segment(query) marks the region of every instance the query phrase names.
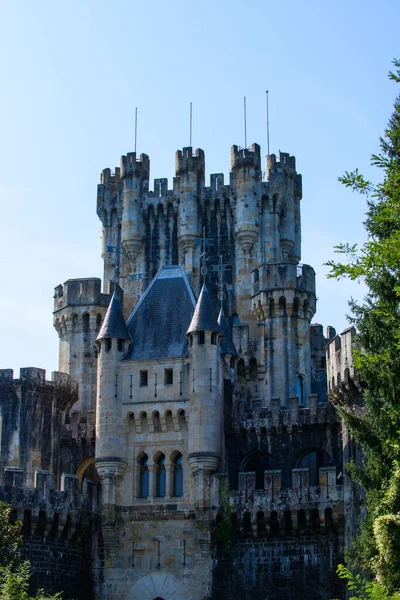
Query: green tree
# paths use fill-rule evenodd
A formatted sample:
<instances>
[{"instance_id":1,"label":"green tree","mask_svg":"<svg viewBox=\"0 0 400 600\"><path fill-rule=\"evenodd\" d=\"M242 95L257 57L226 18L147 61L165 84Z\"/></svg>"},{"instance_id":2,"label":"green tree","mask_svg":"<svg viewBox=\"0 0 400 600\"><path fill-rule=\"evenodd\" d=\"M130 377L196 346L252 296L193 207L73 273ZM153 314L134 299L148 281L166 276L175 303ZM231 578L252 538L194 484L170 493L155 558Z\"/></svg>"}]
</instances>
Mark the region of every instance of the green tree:
<instances>
[{"instance_id":1,"label":"green tree","mask_svg":"<svg viewBox=\"0 0 400 600\"><path fill-rule=\"evenodd\" d=\"M13 520L13 511L11 506L0 501L0 567L12 564L19 561L18 545L21 541L21 537L20 533L21 529L21 522Z\"/></svg>"},{"instance_id":2,"label":"green tree","mask_svg":"<svg viewBox=\"0 0 400 600\"><path fill-rule=\"evenodd\" d=\"M366 490L367 519L360 523L360 533L349 556L354 567L363 569L373 575L389 594L400 590L400 98L396 97L393 113L380 143L381 153L372 156L372 164L382 170L384 180L376 185L367 180L356 170L345 174L340 180L344 185L366 196L367 204L365 226L367 241L359 248L355 245L343 244L335 248L342 256L342 262L329 261L330 277L339 278L344 277L365 282L368 292L361 304L351 300L351 319L358 331L358 340L363 351L354 351L354 358L362 387L363 409L354 405L353 396L343 388L331 395L331 400L337 407L352 435L361 445L364 456L364 463L361 468L352 463L349 469L351 474ZM400 62L394 59L395 71L389 74L390 79L400 84Z\"/></svg>"},{"instance_id":3,"label":"green tree","mask_svg":"<svg viewBox=\"0 0 400 600\"><path fill-rule=\"evenodd\" d=\"M14 519L12 506L0 502L0 600L61 600L61 595L48 596L40 589L35 597L30 597L29 592L30 566L29 561L21 562L18 546L22 542L21 533L21 522Z\"/></svg>"}]
</instances>

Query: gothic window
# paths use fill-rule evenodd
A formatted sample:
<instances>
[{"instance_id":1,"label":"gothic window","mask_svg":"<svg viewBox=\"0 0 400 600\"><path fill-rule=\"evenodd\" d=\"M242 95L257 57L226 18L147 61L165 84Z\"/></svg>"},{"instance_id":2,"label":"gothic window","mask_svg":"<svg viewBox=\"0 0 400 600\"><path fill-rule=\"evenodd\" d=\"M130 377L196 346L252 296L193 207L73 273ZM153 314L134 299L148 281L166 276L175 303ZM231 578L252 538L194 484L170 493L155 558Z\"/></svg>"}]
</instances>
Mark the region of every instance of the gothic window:
<instances>
[{"instance_id":1,"label":"gothic window","mask_svg":"<svg viewBox=\"0 0 400 600\"><path fill-rule=\"evenodd\" d=\"M331 461L328 453L321 449L316 449L305 454L298 464L298 468L308 468L309 472L309 486L319 486L319 468L328 466Z\"/></svg>"},{"instance_id":2,"label":"gothic window","mask_svg":"<svg viewBox=\"0 0 400 600\"><path fill-rule=\"evenodd\" d=\"M255 452L250 455L244 462L243 471L250 472L255 472L256 476L256 489L264 489L264 471L272 469L271 465L272 463L270 454L259 452Z\"/></svg>"},{"instance_id":3,"label":"gothic window","mask_svg":"<svg viewBox=\"0 0 400 600\"><path fill-rule=\"evenodd\" d=\"M149 494L149 478L148 461L148 457L145 453L139 460L140 469L139 478L139 498L147 498Z\"/></svg>"},{"instance_id":4,"label":"gothic window","mask_svg":"<svg viewBox=\"0 0 400 600\"><path fill-rule=\"evenodd\" d=\"M249 362L249 369L250 379L253 381L257 381L258 379L258 374L257 359L255 358L251 358Z\"/></svg>"},{"instance_id":5,"label":"gothic window","mask_svg":"<svg viewBox=\"0 0 400 600\"><path fill-rule=\"evenodd\" d=\"M155 461L156 467L156 497L165 497L166 493L166 480L165 459L165 455L161 453Z\"/></svg>"},{"instance_id":6,"label":"gothic window","mask_svg":"<svg viewBox=\"0 0 400 600\"><path fill-rule=\"evenodd\" d=\"M175 457L173 464L173 497L179 497L183 496L183 475L182 460L182 456L179 452Z\"/></svg>"},{"instance_id":7,"label":"gothic window","mask_svg":"<svg viewBox=\"0 0 400 600\"><path fill-rule=\"evenodd\" d=\"M82 317L83 325L83 332L85 333L89 332L89 320L90 318L88 313L84 313Z\"/></svg>"},{"instance_id":8,"label":"gothic window","mask_svg":"<svg viewBox=\"0 0 400 600\"><path fill-rule=\"evenodd\" d=\"M257 532L259 536L265 535L266 534L266 530L264 513L262 511L258 511L260 512L257 512Z\"/></svg>"},{"instance_id":9,"label":"gothic window","mask_svg":"<svg viewBox=\"0 0 400 600\"><path fill-rule=\"evenodd\" d=\"M154 430L157 431L161 430L161 425L160 416L158 411L155 411L153 415L154 426Z\"/></svg>"}]
</instances>

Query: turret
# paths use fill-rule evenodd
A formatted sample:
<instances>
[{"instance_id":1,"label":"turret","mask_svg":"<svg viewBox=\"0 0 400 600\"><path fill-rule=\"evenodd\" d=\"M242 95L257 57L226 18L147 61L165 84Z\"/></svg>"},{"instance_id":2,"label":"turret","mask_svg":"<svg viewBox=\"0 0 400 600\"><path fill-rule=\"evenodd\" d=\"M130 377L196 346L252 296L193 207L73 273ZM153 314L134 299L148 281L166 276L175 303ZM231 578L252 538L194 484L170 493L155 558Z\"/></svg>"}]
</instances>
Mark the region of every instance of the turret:
<instances>
[{"instance_id":1,"label":"turret","mask_svg":"<svg viewBox=\"0 0 400 600\"><path fill-rule=\"evenodd\" d=\"M96 447L96 455L95 464L102 482L104 510L104 521L110 524L114 522L114 508L117 501L117 490L118 484L125 471L127 463L127 450L125 440L121 433L121 397L119 377L120 362L131 341L122 312L121 302L119 296L121 288L116 288L113 294L102 326L96 340L99 347L99 360L97 394Z\"/></svg>"},{"instance_id":2,"label":"turret","mask_svg":"<svg viewBox=\"0 0 400 600\"><path fill-rule=\"evenodd\" d=\"M193 390L190 401L189 414L189 444L190 452L188 456L189 463L195 480L195 503L200 508L206 508L209 503L207 478L219 468L221 459L222 431L222 381L220 363L220 343L222 332L213 310L207 288L204 283L198 299L192 320L186 334L190 344Z\"/></svg>"},{"instance_id":3,"label":"turret","mask_svg":"<svg viewBox=\"0 0 400 600\"><path fill-rule=\"evenodd\" d=\"M113 275L113 266L114 258L113 254L107 251L107 246L114 246L116 242L120 239L120 230L122 215L122 190L123 186L120 176L120 168L116 167L113 173L110 168L104 169L101 174L100 181L97 192L97 214L102 224L102 244L101 255L104 262L104 275L103 280L106 291L109 291L109 283L112 279Z\"/></svg>"},{"instance_id":4,"label":"turret","mask_svg":"<svg viewBox=\"0 0 400 600\"><path fill-rule=\"evenodd\" d=\"M54 299L54 326L59 336L59 371L68 373L72 379L78 382L79 394L79 400L71 410L73 427L83 415L87 418L88 430L92 429L96 404L97 354L95 343L109 300L109 295L101 293L101 281L97 278L69 280L55 288Z\"/></svg>"},{"instance_id":5,"label":"turret","mask_svg":"<svg viewBox=\"0 0 400 600\"><path fill-rule=\"evenodd\" d=\"M240 244L244 253L248 254L257 242L259 233L259 220L257 202L259 195L262 177L261 171L260 152L260 146L257 144L253 144L250 149L240 149L235 144L231 149L231 184L234 188L237 196L236 207L236 225L235 230L236 238Z\"/></svg>"},{"instance_id":6,"label":"turret","mask_svg":"<svg viewBox=\"0 0 400 600\"><path fill-rule=\"evenodd\" d=\"M272 209L277 218L273 222L276 231L279 231L278 250L277 254L272 258L276 261L288 261L298 263L301 257L301 236L300 203L302 195L302 178L296 171L295 157L291 156L287 153L279 152L279 160L274 154L267 156L266 171L269 197L272 198Z\"/></svg>"},{"instance_id":7,"label":"turret","mask_svg":"<svg viewBox=\"0 0 400 600\"><path fill-rule=\"evenodd\" d=\"M195 243L195 238L200 235L198 208L200 196L205 183L205 158L203 150L197 149L195 154L192 153L192 147L186 147L181 151L177 151L175 157L175 166L176 176L174 180L174 189L179 198L178 240L180 249L185 258L185 269L190 276L193 268L193 255Z\"/></svg>"},{"instance_id":8,"label":"turret","mask_svg":"<svg viewBox=\"0 0 400 600\"><path fill-rule=\"evenodd\" d=\"M121 239L122 245L130 260L134 263L142 249L144 230L142 220L142 198L144 193L148 191L148 185L150 166L149 157L145 154L141 154L139 160L136 159L136 153L129 153L125 156L121 156L121 177L123 184L123 202Z\"/></svg>"}]
</instances>

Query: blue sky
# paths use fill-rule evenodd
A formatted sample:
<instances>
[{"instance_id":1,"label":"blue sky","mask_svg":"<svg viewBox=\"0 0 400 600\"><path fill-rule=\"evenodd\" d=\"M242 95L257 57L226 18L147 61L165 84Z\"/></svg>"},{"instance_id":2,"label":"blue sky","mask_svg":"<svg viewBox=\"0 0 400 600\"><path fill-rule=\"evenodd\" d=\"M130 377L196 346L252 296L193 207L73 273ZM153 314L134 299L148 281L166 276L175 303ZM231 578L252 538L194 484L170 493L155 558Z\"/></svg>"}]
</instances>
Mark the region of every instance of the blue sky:
<instances>
[{"instance_id":1,"label":"blue sky","mask_svg":"<svg viewBox=\"0 0 400 600\"><path fill-rule=\"evenodd\" d=\"M286 151L296 156L298 172L303 174L302 224L303 232L302 261L313 265L317 274L318 311L314 321L345 328L348 297L362 295L361 285L328 281L323 263L333 257L333 246L342 241L362 241L365 200L344 189L336 179L345 171L356 167L375 180L381 175L370 167L370 154L378 150L378 140L386 125L398 89L386 78L393 58L400 55L398 28L400 8L398 1L365 1L295 2L200 0L195 3L174 1L82 0L56 1L0 0L0 65L2 76L0 100L0 199L0 274L3 292L0 296L0 367L40 366L50 371L57 369L58 337L52 327L53 287L71 277L103 276L100 255L100 225L95 212L97 185L102 168L118 166L121 154L134 150L134 108L139 110L138 151L150 154L151 178L168 177L172 183L175 150L189 144L189 102L194 102L193 145L205 150L207 173L228 172L231 144L243 145L243 96L247 96L247 143L258 142L266 155L265 90L269 89L271 152Z\"/></svg>"}]
</instances>

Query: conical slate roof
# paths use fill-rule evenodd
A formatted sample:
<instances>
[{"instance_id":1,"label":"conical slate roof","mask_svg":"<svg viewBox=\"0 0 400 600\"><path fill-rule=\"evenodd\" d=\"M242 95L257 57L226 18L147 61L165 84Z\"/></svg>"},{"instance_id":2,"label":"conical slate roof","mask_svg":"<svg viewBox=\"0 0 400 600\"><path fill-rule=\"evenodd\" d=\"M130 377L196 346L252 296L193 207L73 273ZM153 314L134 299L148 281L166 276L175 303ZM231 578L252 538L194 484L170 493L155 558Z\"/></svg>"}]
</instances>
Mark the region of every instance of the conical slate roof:
<instances>
[{"instance_id":1,"label":"conical slate roof","mask_svg":"<svg viewBox=\"0 0 400 600\"><path fill-rule=\"evenodd\" d=\"M224 355L238 356L235 346L233 342L229 322L226 316L222 307L221 308L218 318L218 323L220 326L223 333L223 337L220 344L221 350Z\"/></svg>"},{"instance_id":2,"label":"conical slate roof","mask_svg":"<svg viewBox=\"0 0 400 600\"><path fill-rule=\"evenodd\" d=\"M127 327L124 319L118 294L116 289L115 289L108 307L107 312L96 340L97 341L108 338L117 338L131 341Z\"/></svg>"},{"instance_id":3,"label":"conical slate roof","mask_svg":"<svg viewBox=\"0 0 400 600\"><path fill-rule=\"evenodd\" d=\"M221 327L219 325L213 310L209 294L205 283L203 284L190 325L186 333L187 335L195 332L204 331L208 331L222 333Z\"/></svg>"}]
</instances>

